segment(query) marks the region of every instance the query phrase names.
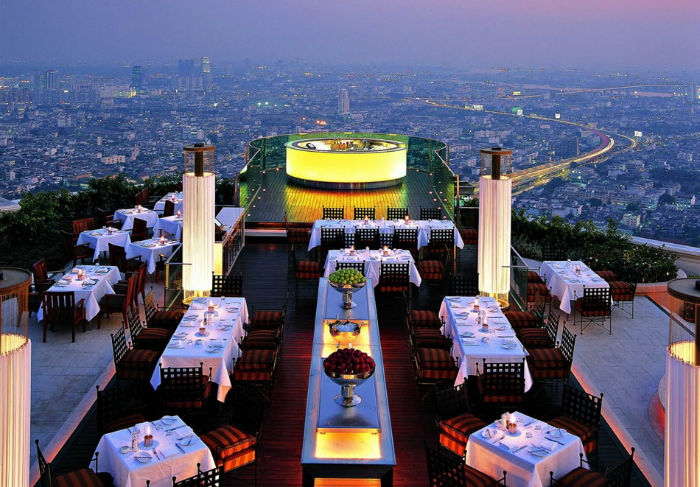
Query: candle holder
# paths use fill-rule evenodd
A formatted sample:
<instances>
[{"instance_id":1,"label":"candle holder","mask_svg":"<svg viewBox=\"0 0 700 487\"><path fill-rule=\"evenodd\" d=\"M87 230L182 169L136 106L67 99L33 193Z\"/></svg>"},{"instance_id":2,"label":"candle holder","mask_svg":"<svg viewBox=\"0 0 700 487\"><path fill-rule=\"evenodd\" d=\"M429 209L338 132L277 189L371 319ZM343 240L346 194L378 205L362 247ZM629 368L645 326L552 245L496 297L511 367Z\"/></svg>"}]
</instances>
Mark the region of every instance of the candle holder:
<instances>
[{"instance_id":1,"label":"candle holder","mask_svg":"<svg viewBox=\"0 0 700 487\"><path fill-rule=\"evenodd\" d=\"M387 246L384 246L382 250L382 255L386 257L387 256L389 255L389 250Z\"/></svg>"},{"instance_id":2,"label":"candle holder","mask_svg":"<svg viewBox=\"0 0 700 487\"><path fill-rule=\"evenodd\" d=\"M507 428L506 428L509 434L514 435L518 433L518 431L517 424L514 422L508 422L507 424Z\"/></svg>"},{"instance_id":3,"label":"candle holder","mask_svg":"<svg viewBox=\"0 0 700 487\"><path fill-rule=\"evenodd\" d=\"M147 447L151 447L153 444L153 435L150 434L146 434L144 437L144 446Z\"/></svg>"}]
</instances>

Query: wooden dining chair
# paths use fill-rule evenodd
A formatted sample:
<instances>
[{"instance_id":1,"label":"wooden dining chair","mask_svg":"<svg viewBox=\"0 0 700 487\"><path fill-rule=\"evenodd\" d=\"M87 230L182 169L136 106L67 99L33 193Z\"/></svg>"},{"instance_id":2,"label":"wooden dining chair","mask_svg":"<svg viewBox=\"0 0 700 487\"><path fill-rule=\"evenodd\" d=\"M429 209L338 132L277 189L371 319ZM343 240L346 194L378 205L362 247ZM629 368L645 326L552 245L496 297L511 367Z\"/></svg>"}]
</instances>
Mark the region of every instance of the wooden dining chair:
<instances>
[{"instance_id":1,"label":"wooden dining chair","mask_svg":"<svg viewBox=\"0 0 700 487\"><path fill-rule=\"evenodd\" d=\"M166 199L164 205L164 207L163 212L161 216L163 217L167 217L172 216L175 214L175 204L172 200L168 199Z\"/></svg>"},{"instance_id":2,"label":"wooden dining chair","mask_svg":"<svg viewBox=\"0 0 700 487\"><path fill-rule=\"evenodd\" d=\"M91 259L94 255L94 250L87 245L83 244L79 245L75 243L74 237L71 233L61 230L60 232L64 254L65 258L72 262L73 266L77 265L78 260L82 263L87 259Z\"/></svg>"},{"instance_id":3,"label":"wooden dining chair","mask_svg":"<svg viewBox=\"0 0 700 487\"><path fill-rule=\"evenodd\" d=\"M142 266L141 256L137 256L127 259L126 255L126 251L124 247L110 243L108 243L109 254L110 258L110 265L118 267L119 271L125 274L138 269L141 264Z\"/></svg>"},{"instance_id":4,"label":"wooden dining chair","mask_svg":"<svg viewBox=\"0 0 700 487\"><path fill-rule=\"evenodd\" d=\"M76 302L74 291L60 292L51 292L45 292L43 296L43 316L44 320L43 331L43 342L46 342L47 327L50 327L53 332L55 325L64 326L68 326L72 328L72 342L75 342L76 328L78 324L82 324L84 333L86 330L87 322L85 310L85 300L81 299Z\"/></svg>"},{"instance_id":5,"label":"wooden dining chair","mask_svg":"<svg viewBox=\"0 0 700 487\"><path fill-rule=\"evenodd\" d=\"M146 220L138 217L134 217L133 222L133 227L131 233L131 241L134 242L145 240L148 238L148 229Z\"/></svg>"},{"instance_id":6,"label":"wooden dining chair","mask_svg":"<svg viewBox=\"0 0 700 487\"><path fill-rule=\"evenodd\" d=\"M79 219L72 221L72 231L75 236L78 236L82 231L92 230L96 228L95 223L95 219L92 217L85 218Z\"/></svg>"},{"instance_id":7,"label":"wooden dining chair","mask_svg":"<svg viewBox=\"0 0 700 487\"><path fill-rule=\"evenodd\" d=\"M134 300L135 290L138 284L138 273L131 273L127 280L127 287L120 289L124 292L111 294L106 294L100 299L99 304L100 310L97 315L98 319L98 328L99 328L102 313L109 315L117 312L122 314L122 323L128 323L127 314L127 310L131 307Z\"/></svg>"}]
</instances>

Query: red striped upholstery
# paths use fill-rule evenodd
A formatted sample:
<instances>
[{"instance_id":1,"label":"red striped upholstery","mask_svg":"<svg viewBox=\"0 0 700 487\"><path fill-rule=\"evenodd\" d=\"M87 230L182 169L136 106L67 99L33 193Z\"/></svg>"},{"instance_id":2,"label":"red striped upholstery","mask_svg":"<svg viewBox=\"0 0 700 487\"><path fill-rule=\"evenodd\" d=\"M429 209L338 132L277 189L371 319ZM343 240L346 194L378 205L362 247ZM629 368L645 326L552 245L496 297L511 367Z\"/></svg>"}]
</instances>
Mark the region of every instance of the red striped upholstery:
<instances>
[{"instance_id":1,"label":"red striped upholstery","mask_svg":"<svg viewBox=\"0 0 700 487\"><path fill-rule=\"evenodd\" d=\"M464 465L463 467L466 475L467 483L468 487L491 487L495 486L500 485L496 480L489 476L471 467Z\"/></svg>"},{"instance_id":2,"label":"red striped upholstery","mask_svg":"<svg viewBox=\"0 0 700 487\"><path fill-rule=\"evenodd\" d=\"M481 374L477 378L477 385L479 393L481 400L485 403L520 403L524 401L524 393L514 393L502 394L486 393L483 383Z\"/></svg>"},{"instance_id":3,"label":"red striped upholstery","mask_svg":"<svg viewBox=\"0 0 700 487\"><path fill-rule=\"evenodd\" d=\"M615 272L608 270L600 270L596 271L593 271L605 280L608 281L615 281L619 280L619 278Z\"/></svg>"},{"instance_id":4,"label":"red striped upholstery","mask_svg":"<svg viewBox=\"0 0 700 487\"><path fill-rule=\"evenodd\" d=\"M417 268L422 279L427 280L442 280L444 277L444 265L441 261L435 260L424 260L417 262Z\"/></svg>"},{"instance_id":5,"label":"red striped upholstery","mask_svg":"<svg viewBox=\"0 0 700 487\"><path fill-rule=\"evenodd\" d=\"M256 311L253 320L253 328L257 329L262 328L277 328L282 324L284 317L282 310L260 310Z\"/></svg>"},{"instance_id":6,"label":"red striped upholstery","mask_svg":"<svg viewBox=\"0 0 700 487\"><path fill-rule=\"evenodd\" d=\"M104 485L95 472L87 468L83 468L75 471L54 477L52 483L53 487L101 487Z\"/></svg>"},{"instance_id":7,"label":"red striped upholstery","mask_svg":"<svg viewBox=\"0 0 700 487\"><path fill-rule=\"evenodd\" d=\"M272 380L272 368L268 368L267 370L257 369L259 370L244 370L237 368L235 368L231 378L232 381L247 382L264 382Z\"/></svg>"},{"instance_id":8,"label":"red striped upholstery","mask_svg":"<svg viewBox=\"0 0 700 487\"><path fill-rule=\"evenodd\" d=\"M231 425L225 425L201 436L202 441L208 446L214 456L217 466L223 467L225 472L230 471L252 462L255 461L255 450L256 438L243 432Z\"/></svg>"},{"instance_id":9,"label":"red striped upholstery","mask_svg":"<svg viewBox=\"0 0 700 487\"><path fill-rule=\"evenodd\" d=\"M117 371L117 377L120 379L128 379L145 380L150 378L156 365L159 356L158 352L144 349L130 349L125 355L116 367Z\"/></svg>"},{"instance_id":10,"label":"red striped upholstery","mask_svg":"<svg viewBox=\"0 0 700 487\"><path fill-rule=\"evenodd\" d=\"M312 260L301 260L296 263L295 275L297 279L315 279L320 277L322 273L321 270L321 266L320 262Z\"/></svg>"},{"instance_id":11,"label":"red striped upholstery","mask_svg":"<svg viewBox=\"0 0 700 487\"><path fill-rule=\"evenodd\" d=\"M565 416L559 416L547 421L551 426L564 429L568 432L581 438L586 454L591 453L595 448L597 441L597 430L575 420Z\"/></svg>"},{"instance_id":12,"label":"red striped upholstery","mask_svg":"<svg viewBox=\"0 0 700 487\"><path fill-rule=\"evenodd\" d=\"M528 311L512 310L508 310L503 313L513 328L516 330L526 328L536 327L540 321L537 316L533 313Z\"/></svg>"},{"instance_id":13,"label":"red striped upholstery","mask_svg":"<svg viewBox=\"0 0 700 487\"><path fill-rule=\"evenodd\" d=\"M558 348L534 348L528 351L530 354L528 358L530 360L534 363L537 368L549 368L568 367L569 363Z\"/></svg>"},{"instance_id":14,"label":"red striped upholstery","mask_svg":"<svg viewBox=\"0 0 700 487\"><path fill-rule=\"evenodd\" d=\"M442 324L438 314L430 310L411 310L409 317L409 322L412 328L440 328Z\"/></svg>"},{"instance_id":15,"label":"red striped upholstery","mask_svg":"<svg viewBox=\"0 0 700 487\"><path fill-rule=\"evenodd\" d=\"M535 271L529 270L528 273L528 283L544 283L541 278L539 274Z\"/></svg>"},{"instance_id":16,"label":"red striped upholstery","mask_svg":"<svg viewBox=\"0 0 700 487\"><path fill-rule=\"evenodd\" d=\"M441 335L438 330L434 330L439 333L436 335L414 335L413 343L415 347L430 348L434 348L447 350L451 350L453 343L451 339Z\"/></svg>"},{"instance_id":17,"label":"red striped upholstery","mask_svg":"<svg viewBox=\"0 0 700 487\"><path fill-rule=\"evenodd\" d=\"M164 328L172 331L176 329L185 313L185 310L181 309L172 309L168 310L156 311L148 322L149 327L158 328Z\"/></svg>"},{"instance_id":18,"label":"red striped upholstery","mask_svg":"<svg viewBox=\"0 0 700 487\"><path fill-rule=\"evenodd\" d=\"M203 393L201 397L195 397L185 398L181 400L164 400L162 403L163 407L181 410L182 409L199 409L204 406L204 402L209 397L211 388L211 383L208 376L204 375L202 377L202 382L205 384Z\"/></svg>"},{"instance_id":19,"label":"red striped upholstery","mask_svg":"<svg viewBox=\"0 0 700 487\"><path fill-rule=\"evenodd\" d=\"M385 293L407 293L409 289L408 285L384 284L380 283L378 287L380 292Z\"/></svg>"},{"instance_id":20,"label":"red striped upholstery","mask_svg":"<svg viewBox=\"0 0 700 487\"><path fill-rule=\"evenodd\" d=\"M418 374L419 379L442 380L447 382L456 380L457 375L458 371L457 367L453 366L452 368L438 368L440 369L423 368L419 369Z\"/></svg>"},{"instance_id":21,"label":"red striped upholstery","mask_svg":"<svg viewBox=\"0 0 700 487\"><path fill-rule=\"evenodd\" d=\"M586 317L601 316L609 316L611 313L611 309L607 307L595 308L589 308L584 311L583 308L582 300L580 299L575 302L575 309L582 315Z\"/></svg>"},{"instance_id":22,"label":"red striped upholstery","mask_svg":"<svg viewBox=\"0 0 700 487\"><path fill-rule=\"evenodd\" d=\"M469 435L482 428L488 425L477 417L470 413L464 413L464 414L438 422L440 444L451 450L459 456L463 456L465 451Z\"/></svg>"},{"instance_id":23,"label":"red striped upholstery","mask_svg":"<svg viewBox=\"0 0 700 487\"><path fill-rule=\"evenodd\" d=\"M417 348L416 350L419 368L430 368L434 369L454 367L454 361L448 351L443 349L425 348Z\"/></svg>"},{"instance_id":24,"label":"red striped upholstery","mask_svg":"<svg viewBox=\"0 0 700 487\"><path fill-rule=\"evenodd\" d=\"M273 349L277 348L279 341L279 334L277 330L255 330L248 333L241 343L241 349Z\"/></svg>"},{"instance_id":25,"label":"red striped upholstery","mask_svg":"<svg viewBox=\"0 0 700 487\"><path fill-rule=\"evenodd\" d=\"M236 369L247 370L263 370L271 367L275 359L276 351L267 349L251 349L244 351L240 359L236 362L235 367Z\"/></svg>"},{"instance_id":26,"label":"red striped upholstery","mask_svg":"<svg viewBox=\"0 0 700 487\"><path fill-rule=\"evenodd\" d=\"M310 238L310 233L309 229L305 228L287 228L287 234L288 242L293 244L298 243L307 243Z\"/></svg>"},{"instance_id":27,"label":"red striped upholstery","mask_svg":"<svg viewBox=\"0 0 700 487\"><path fill-rule=\"evenodd\" d=\"M140 347L155 350L162 350L167 344L170 338L170 333L167 329L150 327L142 330L135 339L135 343Z\"/></svg>"},{"instance_id":28,"label":"red striped upholstery","mask_svg":"<svg viewBox=\"0 0 700 487\"><path fill-rule=\"evenodd\" d=\"M546 303L551 301L551 296L548 289L544 283L528 283L527 290L527 302L534 302L536 297L538 294L545 299Z\"/></svg>"},{"instance_id":29,"label":"red striped upholstery","mask_svg":"<svg viewBox=\"0 0 700 487\"><path fill-rule=\"evenodd\" d=\"M130 427L136 424L146 422L146 420L142 414L138 413L134 413L129 415L106 422L103 426L104 433L116 431Z\"/></svg>"},{"instance_id":30,"label":"red striped upholstery","mask_svg":"<svg viewBox=\"0 0 700 487\"><path fill-rule=\"evenodd\" d=\"M533 349L542 348L553 348L555 345L544 328L524 328L516 331L518 337L521 343L528 349L533 348Z\"/></svg>"},{"instance_id":31,"label":"red striped upholstery","mask_svg":"<svg viewBox=\"0 0 700 487\"><path fill-rule=\"evenodd\" d=\"M477 245L478 241L478 232L476 229L468 228L464 228L460 230L460 235L464 243L468 245Z\"/></svg>"},{"instance_id":32,"label":"red striped upholstery","mask_svg":"<svg viewBox=\"0 0 700 487\"><path fill-rule=\"evenodd\" d=\"M615 301L634 301L634 288L628 283L624 281L608 281L611 291L612 299Z\"/></svg>"},{"instance_id":33,"label":"red striped upholstery","mask_svg":"<svg viewBox=\"0 0 700 487\"><path fill-rule=\"evenodd\" d=\"M557 485L564 485L567 487L604 487L605 483L605 477L598 472L581 467L577 467L562 478L557 479Z\"/></svg>"}]
</instances>

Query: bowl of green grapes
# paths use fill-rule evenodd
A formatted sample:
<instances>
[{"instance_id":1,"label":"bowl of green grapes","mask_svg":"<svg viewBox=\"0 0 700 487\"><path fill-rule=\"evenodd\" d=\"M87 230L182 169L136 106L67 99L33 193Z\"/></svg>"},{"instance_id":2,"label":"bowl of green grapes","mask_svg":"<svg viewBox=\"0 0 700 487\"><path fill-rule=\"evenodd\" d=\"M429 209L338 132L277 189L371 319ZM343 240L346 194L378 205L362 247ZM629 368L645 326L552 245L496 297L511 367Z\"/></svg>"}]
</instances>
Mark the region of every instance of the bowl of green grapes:
<instances>
[{"instance_id":1,"label":"bowl of green grapes","mask_svg":"<svg viewBox=\"0 0 700 487\"><path fill-rule=\"evenodd\" d=\"M336 270L328 276L330 286L338 292L342 293L342 302L341 307L344 309L351 309L357 305L352 300L352 294L363 288L366 284L367 280L363 274L358 270L350 268Z\"/></svg>"}]
</instances>

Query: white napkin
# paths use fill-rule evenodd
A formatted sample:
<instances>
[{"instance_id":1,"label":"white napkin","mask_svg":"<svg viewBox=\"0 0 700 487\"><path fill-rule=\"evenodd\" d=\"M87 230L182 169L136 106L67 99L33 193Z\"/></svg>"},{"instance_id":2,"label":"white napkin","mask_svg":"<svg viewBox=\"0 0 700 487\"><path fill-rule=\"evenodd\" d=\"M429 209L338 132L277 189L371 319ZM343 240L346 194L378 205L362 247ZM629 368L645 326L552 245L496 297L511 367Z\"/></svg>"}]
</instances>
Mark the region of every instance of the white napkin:
<instances>
[{"instance_id":1,"label":"white napkin","mask_svg":"<svg viewBox=\"0 0 700 487\"><path fill-rule=\"evenodd\" d=\"M159 454L166 458L180 454L181 452L176 446L176 445L172 443L167 443L165 441L163 445L157 448Z\"/></svg>"},{"instance_id":2,"label":"white napkin","mask_svg":"<svg viewBox=\"0 0 700 487\"><path fill-rule=\"evenodd\" d=\"M187 426L175 430L177 439L180 440L191 436L195 434L191 427Z\"/></svg>"},{"instance_id":3,"label":"white napkin","mask_svg":"<svg viewBox=\"0 0 700 487\"><path fill-rule=\"evenodd\" d=\"M558 444L553 442L547 441L541 441L541 442L535 445L536 446L550 452L554 450L558 445Z\"/></svg>"},{"instance_id":4,"label":"white napkin","mask_svg":"<svg viewBox=\"0 0 700 487\"><path fill-rule=\"evenodd\" d=\"M506 448L510 451L512 451L516 449L520 445L518 445L511 439L505 437L498 443L502 446Z\"/></svg>"}]
</instances>

